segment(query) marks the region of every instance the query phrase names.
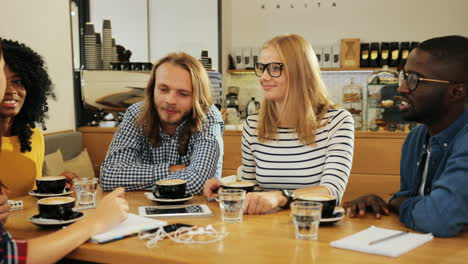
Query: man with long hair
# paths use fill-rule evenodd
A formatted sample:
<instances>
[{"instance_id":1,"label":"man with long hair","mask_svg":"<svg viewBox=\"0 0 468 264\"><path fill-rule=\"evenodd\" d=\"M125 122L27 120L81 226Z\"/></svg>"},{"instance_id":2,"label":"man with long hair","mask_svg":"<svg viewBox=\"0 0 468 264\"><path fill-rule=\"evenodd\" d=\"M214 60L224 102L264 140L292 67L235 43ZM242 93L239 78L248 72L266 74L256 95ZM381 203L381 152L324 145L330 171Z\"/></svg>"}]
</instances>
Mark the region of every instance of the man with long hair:
<instances>
[{"instance_id":1,"label":"man with long hair","mask_svg":"<svg viewBox=\"0 0 468 264\"><path fill-rule=\"evenodd\" d=\"M344 204L350 217L364 216L367 211L374 213L377 218L389 214L391 210L399 215L401 221L407 226L418 231L432 233L436 236L454 236L463 230L468 222L468 113L465 107L468 85L468 38L461 36L446 36L427 40L421 43L411 52L400 76L400 84L399 91L402 97L400 108L403 118L408 121L423 123L410 132L403 145L400 166L400 190L391 197L388 204L381 198L373 193Z\"/></svg>"},{"instance_id":2,"label":"man with long hair","mask_svg":"<svg viewBox=\"0 0 468 264\"><path fill-rule=\"evenodd\" d=\"M125 115L124 119L114 137L101 168L101 182L104 190L111 190L118 187L123 187L127 190L149 190L154 188L156 181L164 179L181 179L187 181L187 191L191 194L197 194L201 192L205 181L210 178L220 178L222 166L223 146L222 134L224 126L221 114L212 103L212 98L208 76L201 63L188 54L182 52L169 54L157 62L153 69L148 83L144 102L130 106Z\"/></svg>"}]
</instances>

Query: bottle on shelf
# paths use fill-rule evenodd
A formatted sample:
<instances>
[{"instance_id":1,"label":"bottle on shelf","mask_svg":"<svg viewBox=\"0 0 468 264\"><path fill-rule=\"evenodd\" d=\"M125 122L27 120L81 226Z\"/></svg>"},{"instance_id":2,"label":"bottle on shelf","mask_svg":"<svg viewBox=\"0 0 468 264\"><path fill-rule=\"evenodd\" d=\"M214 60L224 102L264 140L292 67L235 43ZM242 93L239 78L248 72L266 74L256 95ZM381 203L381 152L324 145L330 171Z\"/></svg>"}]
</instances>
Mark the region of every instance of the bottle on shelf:
<instances>
[{"instance_id":1,"label":"bottle on shelf","mask_svg":"<svg viewBox=\"0 0 468 264\"><path fill-rule=\"evenodd\" d=\"M379 66L380 56L380 47L379 43L375 42L370 44L370 52L369 67L377 67Z\"/></svg>"},{"instance_id":2,"label":"bottle on shelf","mask_svg":"<svg viewBox=\"0 0 468 264\"><path fill-rule=\"evenodd\" d=\"M389 66L392 67L398 67L399 65L400 60L400 56L399 43L397 42L391 42L390 45L390 55Z\"/></svg>"},{"instance_id":3,"label":"bottle on shelf","mask_svg":"<svg viewBox=\"0 0 468 264\"><path fill-rule=\"evenodd\" d=\"M360 61L360 66L361 68L365 68L369 67L369 43L361 43Z\"/></svg>"},{"instance_id":4,"label":"bottle on shelf","mask_svg":"<svg viewBox=\"0 0 468 264\"><path fill-rule=\"evenodd\" d=\"M400 65L404 66L405 64L410 51L410 43L408 42L401 42L400 47Z\"/></svg>"},{"instance_id":5,"label":"bottle on shelf","mask_svg":"<svg viewBox=\"0 0 468 264\"><path fill-rule=\"evenodd\" d=\"M380 46L380 61L379 66L389 65L390 53L390 44L387 42L382 42Z\"/></svg>"}]
</instances>

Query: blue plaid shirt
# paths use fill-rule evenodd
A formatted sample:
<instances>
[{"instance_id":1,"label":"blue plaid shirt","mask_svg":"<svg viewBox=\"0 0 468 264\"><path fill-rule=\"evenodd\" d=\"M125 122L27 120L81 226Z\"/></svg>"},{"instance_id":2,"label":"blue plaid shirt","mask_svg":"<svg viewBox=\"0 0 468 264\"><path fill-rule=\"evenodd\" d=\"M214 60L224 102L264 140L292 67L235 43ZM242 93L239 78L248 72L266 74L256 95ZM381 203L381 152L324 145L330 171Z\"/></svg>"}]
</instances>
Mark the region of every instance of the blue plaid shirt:
<instances>
[{"instance_id":1,"label":"blue plaid shirt","mask_svg":"<svg viewBox=\"0 0 468 264\"><path fill-rule=\"evenodd\" d=\"M223 151L223 141L222 137L224 126L221 114L215 106L211 107L200 131L195 132L190 138L186 155L180 156L177 149L180 135L184 124L178 126L173 137L160 130L162 141L160 147L154 147L143 134L142 128L135 125L142 108L142 103L138 103L129 107L120 126L114 136L105 159L101 167L101 182L103 190L109 191L121 186L128 190L153 190L156 181L163 179L183 179L187 181L187 193L198 194L202 192L205 181L210 178L221 176ZM169 166L176 164L182 164L187 166L185 169L171 173L169 171Z\"/></svg>"}]
</instances>

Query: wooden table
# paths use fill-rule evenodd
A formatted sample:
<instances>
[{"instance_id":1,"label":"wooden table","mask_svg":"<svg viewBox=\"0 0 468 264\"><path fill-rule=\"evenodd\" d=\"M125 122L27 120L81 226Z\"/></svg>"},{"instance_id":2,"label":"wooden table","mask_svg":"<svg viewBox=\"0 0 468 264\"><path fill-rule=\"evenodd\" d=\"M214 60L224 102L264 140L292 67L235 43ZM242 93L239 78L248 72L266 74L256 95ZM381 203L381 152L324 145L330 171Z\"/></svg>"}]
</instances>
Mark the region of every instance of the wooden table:
<instances>
[{"instance_id":1,"label":"wooden table","mask_svg":"<svg viewBox=\"0 0 468 264\"><path fill-rule=\"evenodd\" d=\"M211 217L200 218L166 219L170 224L178 222L203 226L211 224L219 231L225 231L230 233L224 240L211 244L194 244L190 245L178 244L168 239L159 242L156 248L149 249L145 247L145 242L135 237L125 239L102 245L90 243L85 243L68 255L69 258L104 263L234 263L246 264L255 263L354 263L358 264L374 263L468 263L468 232L467 228L460 236L453 238L438 238L397 258L393 258L362 253L334 248L328 244L333 241L375 225L379 227L406 230L395 215L376 220L372 216L364 219L351 219L346 217L334 226L320 228L318 241L303 241L295 239L294 227L289 215L289 211L282 211L267 215L245 215L243 223L235 224L225 224L220 221L220 212L216 202L209 202L208 204L213 213ZM28 221L29 217L37 213L36 198L26 196L21 198L24 202L24 209L11 214L5 227L17 239L26 239L41 236L52 231L41 229ZM144 197L143 192L128 192L126 196L131 206L131 212L137 213L138 206L154 204ZM204 197L195 197L190 203L207 203ZM103 194L99 192L98 199Z\"/></svg>"}]
</instances>

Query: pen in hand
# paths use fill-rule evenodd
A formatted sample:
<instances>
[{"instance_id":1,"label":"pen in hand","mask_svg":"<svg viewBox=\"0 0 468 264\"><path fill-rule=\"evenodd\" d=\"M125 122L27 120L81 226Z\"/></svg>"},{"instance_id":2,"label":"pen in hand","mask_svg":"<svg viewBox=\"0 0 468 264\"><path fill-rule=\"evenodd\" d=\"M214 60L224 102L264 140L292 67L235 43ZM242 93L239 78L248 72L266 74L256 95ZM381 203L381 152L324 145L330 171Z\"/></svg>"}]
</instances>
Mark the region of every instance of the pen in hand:
<instances>
[{"instance_id":1,"label":"pen in hand","mask_svg":"<svg viewBox=\"0 0 468 264\"><path fill-rule=\"evenodd\" d=\"M401 232L391 235L378 239L374 240L369 242L368 245L373 245L377 244L381 242L387 241L404 235L409 234L409 232L405 231L401 231Z\"/></svg>"}]
</instances>

